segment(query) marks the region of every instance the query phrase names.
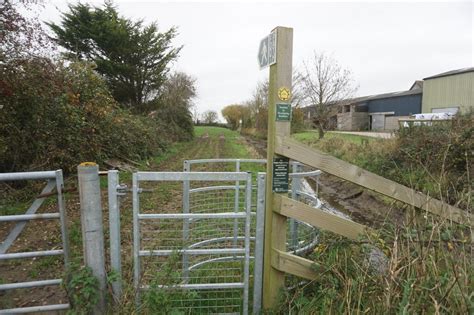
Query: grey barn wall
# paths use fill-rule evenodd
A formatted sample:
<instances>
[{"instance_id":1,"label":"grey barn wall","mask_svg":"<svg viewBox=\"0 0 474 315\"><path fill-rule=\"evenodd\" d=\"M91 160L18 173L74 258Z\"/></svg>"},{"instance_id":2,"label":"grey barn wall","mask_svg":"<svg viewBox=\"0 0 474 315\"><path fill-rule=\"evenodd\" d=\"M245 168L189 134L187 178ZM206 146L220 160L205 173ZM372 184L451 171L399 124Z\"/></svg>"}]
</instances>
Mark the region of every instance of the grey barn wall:
<instances>
[{"instance_id":1,"label":"grey barn wall","mask_svg":"<svg viewBox=\"0 0 474 315\"><path fill-rule=\"evenodd\" d=\"M409 115L421 113L421 107L422 93L419 94L402 96L371 100L367 100L369 111L369 113L380 112L395 112L394 116L409 116Z\"/></svg>"}]
</instances>

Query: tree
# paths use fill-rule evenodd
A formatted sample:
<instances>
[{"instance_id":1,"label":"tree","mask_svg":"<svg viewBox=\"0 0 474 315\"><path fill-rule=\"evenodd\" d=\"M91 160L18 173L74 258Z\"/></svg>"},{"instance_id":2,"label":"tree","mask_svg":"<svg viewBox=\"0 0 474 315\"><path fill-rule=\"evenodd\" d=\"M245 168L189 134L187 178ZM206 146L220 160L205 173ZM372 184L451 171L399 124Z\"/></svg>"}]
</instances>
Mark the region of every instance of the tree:
<instances>
[{"instance_id":1,"label":"tree","mask_svg":"<svg viewBox=\"0 0 474 315\"><path fill-rule=\"evenodd\" d=\"M157 96L164 82L169 71L169 64L178 57L181 47L173 48L170 42L177 34L176 28L172 28L163 33L159 32L156 22L145 26L143 20L133 21L120 16L116 9L110 2L106 2L103 8L93 7L87 4L70 5L68 14L63 12L61 24L47 23L55 34L54 40L67 50L66 57L72 60L83 59L95 62L97 66L96 70L105 77L117 101L126 107L133 107L144 103Z\"/></svg>"},{"instance_id":2,"label":"tree","mask_svg":"<svg viewBox=\"0 0 474 315\"><path fill-rule=\"evenodd\" d=\"M244 127L248 127L247 121L248 123L250 116L250 111L248 107L243 105L239 105L233 104L235 105L229 105L227 106L221 111L222 115L227 122L231 129L236 130L241 125L240 121L242 120L242 125L243 123Z\"/></svg>"},{"instance_id":3,"label":"tree","mask_svg":"<svg viewBox=\"0 0 474 315\"><path fill-rule=\"evenodd\" d=\"M217 112L209 110L204 113L202 118L204 123L207 124L212 124L216 122L218 118L218 116Z\"/></svg>"},{"instance_id":4,"label":"tree","mask_svg":"<svg viewBox=\"0 0 474 315\"><path fill-rule=\"evenodd\" d=\"M314 52L313 58L304 64L304 70L301 76L302 89L305 98L315 106L315 117L314 122L319 132L319 139L324 138L324 125L329 120L330 110L330 105L335 104L344 100L348 99L353 96L357 89L354 83L351 71L339 65L335 59L323 53L318 53Z\"/></svg>"},{"instance_id":5,"label":"tree","mask_svg":"<svg viewBox=\"0 0 474 315\"><path fill-rule=\"evenodd\" d=\"M268 80L258 83L253 94L251 99L245 103L249 108L251 118L253 126L257 129L262 131L267 129L267 123L268 101L268 92L269 84Z\"/></svg>"},{"instance_id":6,"label":"tree","mask_svg":"<svg viewBox=\"0 0 474 315\"><path fill-rule=\"evenodd\" d=\"M194 124L198 125L200 121L200 114L198 109L196 105L192 106L191 110L191 114L194 122Z\"/></svg>"},{"instance_id":7,"label":"tree","mask_svg":"<svg viewBox=\"0 0 474 315\"><path fill-rule=\"evenodd\" d=\"M249 109L249 119L246 123L255 128L261 132L266 132L267 128L268 112L268 99L269 81L265 80L264 82L258 82L251 99L245 102L244 105ZM291 102L293 109L293 113L300 106L303 100L301 90L301 75L295 71L293 74L293 84L291 88ZM303 129L299 127L294 130L300 130Z\"/></svg>"},{"instance_id":8,"label":"tree","mask_svg":"<svg viewBox=\"0 0 474 315\"><path fill-rule=\"evenodd\" d=\"M37 57L45 57L52 54L54 51L52 44L43 28L41 23L37 17L38 6L43 5L41 0L4 0L0 2L0 63L4 63L16 59L23 59ZM30 18L20 12L29 12Z\"/></svg>"},{"instance_id":9,"label":"tree","mask_svg":"<svg viewBox=\"0 0 474 315\"><path fill-rule=\"evenodd\" d=\"M152 102L152 108L156 108L156 110L152 115L163 122L164 125L169 126L174 129L174 133L180 136L176 140L188 140L192 138L193 134L193 121L191 111L193 105L193 100L196 96L195 79L183 72L175 72L168 76L168 79L164 82L160 96Z\"/></svg>"}]
</instances>

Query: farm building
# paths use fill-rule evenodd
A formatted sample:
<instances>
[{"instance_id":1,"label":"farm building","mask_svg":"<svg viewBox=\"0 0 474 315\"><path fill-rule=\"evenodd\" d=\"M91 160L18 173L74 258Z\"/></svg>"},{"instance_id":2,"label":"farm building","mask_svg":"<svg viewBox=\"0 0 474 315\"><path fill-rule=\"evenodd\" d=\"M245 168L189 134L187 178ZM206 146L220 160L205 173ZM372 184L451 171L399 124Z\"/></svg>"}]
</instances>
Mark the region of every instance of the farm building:
<instances>
[{"instance_id":1,"label":"farm building","mask_svg":"<svg viewBox=\"0 0 474 315\"><path fill-rule=\"evenodd\" d=\"M474 108L474 67L473 67L450 71L424 78L424 82L422 104L422 113L431 113L448 112L455 113L459 110L466 111Z\"/></svg>"},{"instance_id":2,"label":"farm building","mask_svg":"<svg viewBox=\"0 0 474 315\"><path fill-rule=\"evenodd\" d=\"M403 118L407 118L411 115L421 113L422 88L415 88L411 90L384 94L367 97L368 98L357 105L368 108L368 130L394 130L398 129L398 119Z\"/></svg>"},{"instance_id":3,"label":"farm building","mask_svg":"<svg viewBox=\"0 0 474 315\"><path fill-rule=\"evenodd\" d=\"M417 114L421 112L422 84L418 81L413 84L411 89L407 91L398 92L367 96L356 98L332 105L334 109L330 119L330 124L334 129L350 131L353 130L393 130L398 129L398 118L407 118L413 114ZM309 106L304 108L306 120L310 120L314 114L314 106Z\"/></svg>"},{"instance_id":4,"label":"farm building","mask_svg":"<svg viewBox=\"0 0 474 315\"><path fill-rule=\"evenodd\" d=\"M328 127L334 129L350 131L365 130L384 130L388 131L398 129L398 120L420 113L432 113L466 111L474 108L474 67L445 72L415 81L409 90L405 91L360 97L332 104L331 116ZM303 109L306 121L311 121L314 114L314 106L309 106Z\"/></svg>"}]
</instances>

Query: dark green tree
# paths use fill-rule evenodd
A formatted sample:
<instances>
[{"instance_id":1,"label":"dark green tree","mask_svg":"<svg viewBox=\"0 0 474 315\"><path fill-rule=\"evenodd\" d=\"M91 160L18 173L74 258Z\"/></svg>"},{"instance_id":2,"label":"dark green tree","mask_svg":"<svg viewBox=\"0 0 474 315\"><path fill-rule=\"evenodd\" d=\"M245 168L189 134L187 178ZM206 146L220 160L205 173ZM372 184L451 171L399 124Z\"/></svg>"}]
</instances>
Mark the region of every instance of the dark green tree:
<instances>
[{"instance_id":1,"label":"dark green tree","mask_svg":"<svg viewBox=\"0 0 474 315\"><path fill-rule=\"evenodd\" d=\"M170 63L178 57L181 47L173 47L171 42L177 34L176 28L172 28L163 33L159 31L156 23L145 25L143 20L134 21L120 16L116 9L111 2L106 2L102 8L94 7L87 4L69 5L69 12L62 14L62 20L60 24L48 23L55 35L54 40L68 51L64 54L71 60L87 60L95 62L97 66L96 70L104 76L108 83L116 100L126 107L132 107L143 104L157 96L167 76Z\"/></svg>"}]
</instances>

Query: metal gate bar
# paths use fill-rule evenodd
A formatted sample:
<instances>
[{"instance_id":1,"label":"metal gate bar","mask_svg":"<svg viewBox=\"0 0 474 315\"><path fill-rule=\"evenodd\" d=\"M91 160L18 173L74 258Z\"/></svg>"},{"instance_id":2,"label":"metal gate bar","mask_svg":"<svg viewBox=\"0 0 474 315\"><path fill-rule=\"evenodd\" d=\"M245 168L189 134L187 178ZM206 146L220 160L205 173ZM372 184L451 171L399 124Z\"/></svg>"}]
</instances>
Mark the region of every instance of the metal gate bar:
<instances>
[{"instance_id":1,"label":"metal gate bar","mask_svg":"<svg viewBox=\"0 0 474 315\"><path fill-rule=\"evenodd\" d=\"M16 224L2 244L0 244L0 254L6 253L10 247L23 230L27 222L25 221ZM28 215L32 215L39 209L43 202L47 198L43 197L44 198L36 198L35 200L26 212L24 216ZM47 184L43 189L39 195L43 195L49 193L54 189L55 185L55 181L49 178ZM7 220L7 216L3 216L0 220ZM29 220L26 217L25 220ZM4 173L0 175L5 175ZM12 176L7 176L10 177Z\"/></svg>"},{"instance_id":2,"label":"metal gate bar","mask_svg":"<svg viewBox=\"0 0 474 315\"><path fill-rule=\"evenodd\" d=\"M264 226L265 206L265 197L266 177L266 173L260 172L257 176L257 202L256 215L255 248L254 271L253 314L261 314L262 300L263 272L263 260L264 238L264 232L265 224Z\"/></svg>"},{"instance_id":3,"label":"metal gate bar","mask_svg":"<svg viewBox=\"0 0 474 315\"><path fill-rule=\"evenodd\" d=\"M63 192L64 184L62 170L54 171L29 172L7 173L0 174L0 181L37 180L48 180L47 184L42 191L39 198L36 198L24 215L12 215L0 216L0 222L18 222L1 245L0 248L0 261L3 260L40 257L48 256L63 255L65 268L67 270L70 259L67 231L67 220ZM60 223L62 243L63 249L13 253L6 253L16 239L21 233L28 221L40 219L59 219ZM54 285L60 285L63 279L47 279L45 280L20 282L16 283L6 283L0 285L0 291L5 290L21 289ZM52 305L47 305L7 309L0 310L0 314L16 314L34 312L65 310L70 308L70 304L56 304ZM35 214L47 197L40 197L51 192L56 187L57 194L58 213L53 213Z\"/></svg>"}]
</instances>

